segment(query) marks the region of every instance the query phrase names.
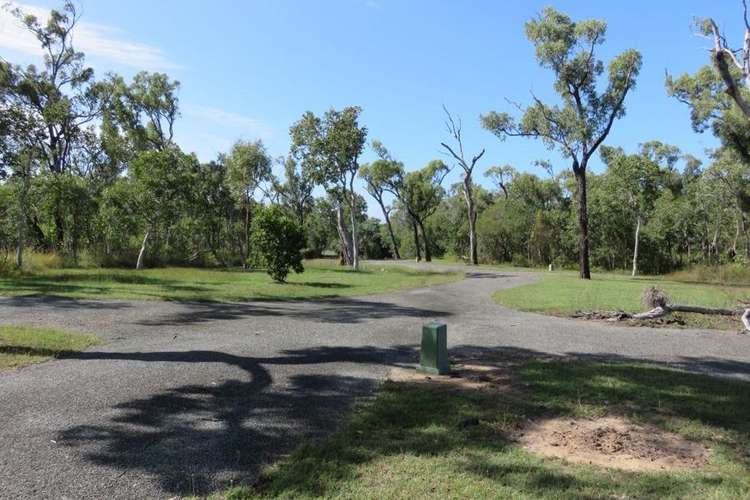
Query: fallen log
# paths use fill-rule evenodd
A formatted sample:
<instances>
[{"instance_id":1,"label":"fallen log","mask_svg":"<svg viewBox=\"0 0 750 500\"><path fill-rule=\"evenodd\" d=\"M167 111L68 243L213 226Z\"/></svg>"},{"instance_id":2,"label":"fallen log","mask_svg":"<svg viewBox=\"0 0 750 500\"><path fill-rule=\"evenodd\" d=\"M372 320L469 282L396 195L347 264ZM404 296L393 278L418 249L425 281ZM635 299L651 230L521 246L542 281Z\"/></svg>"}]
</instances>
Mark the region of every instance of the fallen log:
<instances>
[{"instance_id":1,"label":"fallen log","mask_svg":"<svg viewBox=\"0 0 750 500\"><path fill-rule=\"evenodd\" d=\"M742 308L738 309L711 308L705 307L675 304L671 304L666 306L673 311L679 312L694 313L712 315L722 315L731 316L738 315L747 310Z\"/></svg>"},{"instance_id":2,"label":"fallen log","mask_svg":"<svg viewBox=\"0 0 750 500\"><path fill-rule=\"evenodd\" d=\"M621 311L578 311L573 316L577 318L606 320L613 322L629 319L644 320L648 320L661 318L675 312L692 313L710 315L739 316L744 328L743 333L750 333L750 307L734 309L716 308L678 304L666 304L663 306L658 306L648 311L637 313L628 313Z\"/></svg>"}]
</instances>

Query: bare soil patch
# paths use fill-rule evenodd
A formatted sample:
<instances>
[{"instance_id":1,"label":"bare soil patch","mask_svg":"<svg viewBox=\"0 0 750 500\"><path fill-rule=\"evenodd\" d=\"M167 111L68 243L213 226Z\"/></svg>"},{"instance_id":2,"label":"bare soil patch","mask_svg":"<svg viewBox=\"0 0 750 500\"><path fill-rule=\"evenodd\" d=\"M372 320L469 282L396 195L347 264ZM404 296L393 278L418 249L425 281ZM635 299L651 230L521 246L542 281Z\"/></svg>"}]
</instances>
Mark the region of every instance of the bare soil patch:
<instances>
[{"instance_id":1,"label":"bare soil patch","mask_svg":"<svg viewBox=\"0 0 750 500\"><path fill-rule=\"evenodd\" d=\"M500 389L509 387L511 383L511 372L510 367L485 364L452 364L450 373L446 375L437 375L421 372L415 369L393 368L389 374L388 379L395 382L403 382L425 384L432 384L460 389Z\"/></svg>"},{"instance_id":2,"label":"bare soil patch","mask_svg":"<svg viewBox=\"0 0 750 500\"><path fill-rule=\"evenodd\" d=\"M573 463L582 464L589 464L631 471L667 471L702 468L707 462L711 453L706 447L676 435L651 426L633 424L621 417L610 416L594 419L582 419L560 418L534 422L519 435L518 440L527 450L544 456L561 458Z\"/></svg>"}]
</instances>

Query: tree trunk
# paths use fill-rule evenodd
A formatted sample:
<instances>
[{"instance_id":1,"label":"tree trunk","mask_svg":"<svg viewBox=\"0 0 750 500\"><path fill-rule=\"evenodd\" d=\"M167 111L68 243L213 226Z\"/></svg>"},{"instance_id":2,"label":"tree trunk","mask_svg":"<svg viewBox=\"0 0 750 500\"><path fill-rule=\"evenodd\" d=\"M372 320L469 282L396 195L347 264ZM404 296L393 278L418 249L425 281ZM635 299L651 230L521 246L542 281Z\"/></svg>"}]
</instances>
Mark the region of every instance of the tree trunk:
<instances>
[{"instance_id":1,"label":"tree trunk","mask_svg":"<svg viewBox=\"0 0 750 500\"><path fill-rule=\"evenodd\" d=\"M424 254L426 262L431 262L431 251L428 237L422 221L420 219L417 223L419 227L421 233L424 246Z\"/></svg>"},{"instance_id":2,"label":"tree trunk","mask_svg":"<svg viewBox=\"0 0 750 500\"><path fill-rule=\"evenodd\" d=\"M245 215L243 232L241 248L242 268L244 271L247 267L249 256L249 243L250 235L249 237L250 227L250 206L249 200L246 195L245 204Z\"/></svg>"},{"instance_id":3,"label":"tree trunk","mask_svg":"<svg viewBox=\"0 0 750 500\"><path fill-rule=\"evenodd\" d=\"M585 166L573 167L576 179L578 206L579 240L579 275L581 279L591 279L589 253L589 229L588 225L586 171Z\"/></svg>"},{"instance_id":4,"label":"tree trunk","mask_svg":"<svg viewBox=\"0 0 750 500\"><path fill-rule=\"evenodd\" d=\"M17 269L21 269L23 264L23 256L26 234L27 215L26 210L26 203L29 179L29 173L25 172L23 177L20 196L19 196L17 241L16 245L15 260L15 266Z\"/></svg>"},{"instance_id":5,"label":"tree trunk","mask_svg":"<svg viewBox=\"0 0 750 500\"><path fill-rule=\"evenodd\" d=\"M64 222L59 206L56 210L54 217L55 231L55 248L59 251L64 251Z\"/></svg>"},{"instance_id":6,"label":"tree trunk","mask_svg":"<svg viewBox=\"0 0 750 500\"><path fill-rule=\"evenodd\" d=\"M399 251L398 246L392 226L388 212L383 204L382 200L378 200L385 219L391 240L395 259L400 260L401 258Z\"/></svg>"},{"instance_id":7,"label":"tree trunk","mask_svg":"<svg viewBox=\"0 0 750 500\"><path fill-rule=\"evenodd\" d=\"M19 224L18 234L18 238L16 246L15 261L15 266L17 269L21 269L23 262L24 238L24 232L21 225Z\"/></svg>"},{"instance_id":8,"label":"tree trunk","mask_svg":"<svg viewBox=\"0 0 750 500\"><path fill-rule=\"evenodd\" d=\"M464 195L467 206L467 211L469 226L470 259L470 263L473 265L478 265L477 239L475 226L477 217L473 196L473 190L470 177L465 176L463 183L464 185Z\"/></svg>"},{"instance_id":9,"label":"tree trunk","mask_svg":"<svg viewBox=\"0 0 750 500\"><path fill-rule=\"evenodd\" d=\"M351 263L353 271L359 271L359 260L357 240L356 211L356 200L354 191L350 189L350 209L351 231L351 251L352 261Z\"/></svg>"},{"instance_id":10,"label":"tree trunk","mask_svg":"<svg viewBox=\"0 0 750 500\"><path fill-rule=\"evenodd\" d=\"M143 261L146 249L147 242L150 234L150 230L147 230L144 236L141 248L139 252L138 258L137 260L136 269L139 270L143 268Z\"/></svg>"},{"instance_id":11,"label":"tree trunk","mask_svg":"<svg viewBox=\"0 0 750 500\"><path fill-rule=\"evenodd\" d=\"M351 252L351 237L346 227L344 219L343 209L339 203L336 208L336 213L337 229L340 237L342 249L342 253L346 264L349 265L352 263Z\"/></svg>"},{"instance_id":12,"label":"tree trunk","mask_svg":"<svg viewBox=\"0 0 750 500\"><path fill-rule=\"evenodd\" d=\"M633 277L637 276L638 272L638 268L637 261L638 263L639 240L639 236L641 225L641 219L640 214L637 219L635 234L634 249L632 265L632 271L631 276Z\"/></svg>"},{"instance_id":13,"label":"tree trunk","mask_svg":"<svg viewBox=\"0 0 750 500\"><path fill-rule=\"evenodd\" d=\"M414 218L412 218L412 222L414 242L416 255L415 259L417 263L421 261L421 251L420 246L419 235L417 225Z\"/></svg>"},{"instance_id":14,"label":"tree trunk","mask_svg":"<svg viewBox=\"0 0 750 500\"><path fill-rule=\"evenodd\" d=\"M740 214L741 229L743 234L745 238L746 250L746 257L750 258L750 238L748 232L748 226L745 213L741 211Z\"/></svg>"}]
</instances>

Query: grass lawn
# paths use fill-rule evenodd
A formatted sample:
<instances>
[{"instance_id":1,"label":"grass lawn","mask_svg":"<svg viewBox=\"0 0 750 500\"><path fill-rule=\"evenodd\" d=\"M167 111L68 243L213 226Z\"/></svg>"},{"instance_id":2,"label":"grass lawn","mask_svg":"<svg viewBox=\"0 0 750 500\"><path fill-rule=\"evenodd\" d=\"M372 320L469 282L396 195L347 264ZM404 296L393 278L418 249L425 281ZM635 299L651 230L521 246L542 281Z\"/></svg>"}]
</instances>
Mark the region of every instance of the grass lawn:
<instances>
[{"instance_id":1,"label":"grass lawn","mask_svg":"<svg viewBox=\"0 0 750 500\"><path fill-rule=\"evenodd\" d=\"M629 312L639 312L647 309L641 302L641 295L645 288L652 285L666 291L673 303L719 307L737 307L739 299L750 299L750 286L727 286L681 282L655 277L643 277L633 278L629 276L612 274L594 274L591 280L581 280L574 272L555 272L543 274L539 281L529 285L497 291L494 295L495 300L501 304L515 309L566 316L580 310L600 310L604 311L621 310ZM669 317L684 321L686 326L700 328L713 328L735 330L742 329L738 318L692 314L675 314Z\"/></svg>"},{"instance_id":2,"label":"grass lawn","mask_svg":"<svg viewBox=\"0 0 750 500\"><path fill-rule=\"evenodd\" d=\"M283 462L270 468L255 487L239 487L224 493L221 498L253 498L539 498L562 499L597 498L700 498L729 499L750 497L750 419L746 418L750 402L750 384L699 376L655 367L559 361L532 361L515 368L517 390L472 390L387 382L375 400L359 406L343 429L322 443L304 445ZM572 465L562 460L538 457L515 445L510 437L530 419L547 416L580 417L606 414L623 416L667 430L708 446L712 455L704 469L678 472L629 472L587 465ZM461 426L468 419L478 419L478 425Z\"/></svg>"},{"instance_id":3,"label":"grass lawn","mask_svg":"<svg viewBox=\"0 0 750 500\"><path fill-rule=\"evenodd\" d=\"M308 261L302 274L290 274L286 284L275 283L264 271L250 271L185 268L168 268L140 270L95 268L85 269L49 269L28 274L0 277L0 295L50 295L77 298L113 298L151 300L186 300L246 301L256 299L303 299L373 294L409 288L418 288L457 280L463 278L463 273L413 270L405 267L391 266L363 265L361 271L356 273L330 262Z\"/></svg>"},{"instance_id":4,"label":"grass lawn","mask_svg":"<svg viewBox=\"0 0 750 500\"><path fill-rule=\"evenodd\" d=\"M15 368L43 361L70 352L76 352L84 350L98 342L94 336L72 334L48 329L20 326L0 326L0 369L9 368Z\"/></svg>"}]
</instances>

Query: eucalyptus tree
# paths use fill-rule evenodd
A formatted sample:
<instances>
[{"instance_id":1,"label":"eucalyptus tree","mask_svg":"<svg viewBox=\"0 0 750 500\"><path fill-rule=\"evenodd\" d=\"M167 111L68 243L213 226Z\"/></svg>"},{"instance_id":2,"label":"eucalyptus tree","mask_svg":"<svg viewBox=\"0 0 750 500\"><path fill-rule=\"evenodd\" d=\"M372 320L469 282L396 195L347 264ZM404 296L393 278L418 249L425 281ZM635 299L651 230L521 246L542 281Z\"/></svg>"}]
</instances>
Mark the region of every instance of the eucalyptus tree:
<instances>
[{"instance_id":1,"label":"eucalyptus tree","mask_svg":"<svg viewBox=\"0 0 750 500\"><path fill-rule=\"evenodd\" d=\"M501 166L499 165L491 167L484 172L484 176L492 181L499 191L502 191L506 200L507 200L509 195L508 188L509 184L512 183L513 179L517 174L516 169L511 165L507 164Z\"/></svg>"},{"instance_id":2,"label":"eucalyptus tree","mask_svg":"<svg viewBox=\"0 0 750 500\"><path fill-rule=\"evenodd\" d=\"M303 169L315 182L324 186L337 200L337 222L343 250L348 262L354 270L359 270L359 261L357 223L357 198L354 188L354 181L360 168L359 157L364 149L367 133L366 127L359 125L359 118L362 110L358 107L347 107L340 111L331 108L321 118L308 111L290 129L291 143L291 152L294 158L301 163ZM343 204L348 204L350 219L350 227L345 228Z\"/></svg>"},{"instance_id":3,"label":"eucalyptus tree","mask_svg":"<svg viewBox=\"0 0 750 500\"><path fill-rule=\"evenodd\" d=\"M395 236L390 217L393 206L386 206L385 198L387 191L395 195L395 189L394 180L399 179L403 174L403 165L392 158L390 154L380 141L373 140L372 146L380 158L371 164L362 165L359 172L359 176L365 181L367 192L376 200L382 211L390 237L395 259L401 259L398 242Z\"/></svg>"},{"instance_id":4,"label":"eucalyptus tree","mask_svg":"<svg viewBox=\"0 0 750 500\"><path fill-rule=\"evenodd\" d=\"M725 186L730 188L728 194L734 199L735 207L739 211L741 230L747 239L746 255L750 258L750 179L750 129L747 118L734 98L726 92L721 77L716 69L710 66L704 66L693 74L684 74L676 78L668 75L666 81L668 95L689 106L692 126L696 132L702 133L709 129L722 142L722 147L715 154L724 158L710 169L711 177L722 180Z\"/></svg>"},{"instance_id":5,"label":"eucalyptus tree","mask_svg":"<svg viewBox=\"0 0 750 500\"><path fill-rule=\"evenodd\" d=\"M630 209L635 219L635 225L631 275L635 277L638 273L638 263L640 236L642 227L654 207L655 201L661 193L663 176L658 164L647 155L653 143L642 144L642 150L640 154L627 155L621 148L602 147L601 156L608 169L606 174L612 200L621 200L623 205Z\"/></svg>"},{"instance_id":6,"label":"eucalyptus tree","mask_svg":"<svg viewBox=\"0 0 750 500\"><path fill-rule=\"evenodd\" d=\"M193 198L187 213L191 217L198 229L203 243L214 258L215 262L227 268L233 260L239 262L237 254L231 242L235 240L234 227L230 224L236 211L236 203L231 189L227 183L227 176L226 167L221 161L211 161L198 167L192 188Z\"/></svg>"},{"instance_id":7,"label":"eucalyptus tree","mask_svg":"<svg viewBox=\"0 0 750 500\"><path fill-rule=\"evenodd\" d=\"M140 154L130 165L129 192L125 191L125 196L133 197L131 210L144 222L146 227L142 244L137 258L136 269L142 269L149 239L158 228L171 225L184 213L191 200L194 179L198 166L196 156L183 154L175 148L158 151L151 151Z\"/></svg>"},{"instance_id":8,"label":"eucalyptus tree","mask_svg":"<svg viewBox=\"0 0 750 500\"><path fill-rule=\"evenodd\" d=\"M542 67L552 70L555 75L554 89L560 95L561 103L549 105L534 95L532 104L523 110L523 116L518 122L507 113L490 112L481 116L482 125L502 140L508 137L525 137L541 139L548 148L555 148L571 160L576 182L579 235L579 265L581 278L590 280L589 237L586 185L586 175L588 163L609 134L616 119L621 118L625 112L625 97L634 88L641 66L641 55L636 50L630 49L613 58L608 65L608 83L600 93L597 80L604 72L604 63L596 57L596 48L604 43L607 26L604 21L594 19L574 21L568 16L548 6L539 17L526 23L525 29L527 37L535 46L537 60Z\"/></svg>"},{"instance_id":9,"label":"eucalyptus tree","mask_svg":"<svg viewBox=\"0 0 750 500\"><path fill-rule=\"evenodd\" d=\"M712 155L713 161L706 170L704 174L705 182L714 181L714 185L717 192L717 197L722 200L722 205L727 206L726 199L734 199L734 208L738 216L737 221L737 235L741 234L745 240L745 256L750 260L750 167L734 148L723 147L714 151ZM737 237L735 237L734 249L736 253L736 243Z\"/></svg>"},{"instance_id":10,"label":"eucalyptus tree","mask_svg":"<svg viewBox=\"0 0 750 500\"><path fill-rule=\"evenodd\" d=\"M474 191L473 172L478 161L483 157L485 150L483 149L478 153L469 159L466 155L464 151L462 132L462 125L460 119L457 122L444 106L443 108L447 116L446 124L446 128L454 144L453 146L441 141L441 145L456 162L463 172L462 182L463 186L463 193L467 207L467 211L469 234L469 244L470 262L474 265L478 265L477 239L476 232L476 222L477 218L476 201Z\"/></svg>"},{"instance_id":11,"label":"eucalyptus tree","mask_svg":"<svg viewBox=\"0 0 750 500\"><path fill-rule=\"evenodd\" d=\"M0 178L6 181L13 194L13 207L16 235L15 267L20 268L23 263L23 255L26 236L26 222L29 210L28 201L32 177L38 169L37 152L34 146L39 129L33 119L19 103L13 99L13 91L18 76L11 65L0 61Z\"/></svg>"},{"instance_id":12,"label":"eucalyptus tree","mask_svg":"<svg viewBox=\"0 0 750 500\"><path fill-rule=\"evenodd\" d=\"M445 195L445 191L441 185L444 178L450 170L442 160L433 160L421 169L407 173L403 178L403 182L399 189L399 197L421 233L424 244L425 260L429 263L432 259L430 236L425 228L425 221L437 210ZM418 250L418 238L414 240Z\"/></svg>"},{"instance_id":13,"label":"eucalyptus tree","mask_svg":"<svg viewBox=\"0 0 750 500\"><path fill-rule=\"evenodd\" d=\"M165 73L151 73L143 71L136 74L129 84L120 75L109 75L108 79L97 86L98 93L102 100L102 125L101 129L102 141L109 155L126 163L144 151L162 151L174 146L175 123L179 115L179 97L180 82L170 79Z\"/></svg>"},{"instance_id":14,"label":"eucalyptus tree","mask_svg":"<svg viewBox=\"0 0 750 500\"><path fill-rule=\"evenodd\" d=\"M300 226L304 228L305 218L307 214L311 211L314 203L314 198L313 194L314 184L308 173L299 168L297 163L292 156L288 156L283 162L285 177L285 183L276 183L275 189L279 196L281 203L289 209L295 216Z\"/></svg>"},{"instance_id":15,"label":"eucalyptus tree","mask_svg":"<svg viewBox=\"0 0 750 500\"><path fill-rule=\"evenodd\" d=\"M75 50L73 43L73 31L80 18L72 1L66 1L61 10L52 10L46 23L42 23L36 16L25 13L22 7L13 7L11 3L3 7L11 12L39 42L43 52L43 68L30 65L25 68L15 68L18 77L11 94L13 100L21 106L37 126L38 130L34 135L34 146L47 171L56 179L67 173L72 151L84 127L99 116L99 96L95 89L93 69L84 65L84 53ZM65 216L60 201L54 208L55 244L61 249L65 238L64 220ZM54 183L54 199L60 200L64 197L61 183Z\"/></svg>"},{"instance_id":16,"label":"eucalyptus tree","mask_svg":"<svg viewBox=\"0 0 750 500\"><path fill-rule=\"evenodd\" d=\"M746 117L750 119L750 103L748 99L748 91L750 91L750 20L748 16L748 9L747 0L742 0L744 33L742 48L738 49L731 48L726 38L713 18L696 19L698 27L702 34L713 39L713 46L711 52L711 61L722 81L726 92Z\"/></svg>"},{"instance_id":17,"label":"eucalyptus tree","mask_svg":"<svg viewBox=\"0 0 750 500\"><path fill-rule=\"evenodd\" d=\"M272 160L261 140L257 140L252 142L238 141L234 144L230 151L223 159L227 172L227 182L233 194L243 213L243 220L241 233L236 240L239 248L243 269L247 266L250 253L250 247L252 208L256 192L262 183L271 179Z\"/></svg>"}]
</instances>

